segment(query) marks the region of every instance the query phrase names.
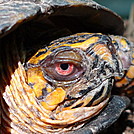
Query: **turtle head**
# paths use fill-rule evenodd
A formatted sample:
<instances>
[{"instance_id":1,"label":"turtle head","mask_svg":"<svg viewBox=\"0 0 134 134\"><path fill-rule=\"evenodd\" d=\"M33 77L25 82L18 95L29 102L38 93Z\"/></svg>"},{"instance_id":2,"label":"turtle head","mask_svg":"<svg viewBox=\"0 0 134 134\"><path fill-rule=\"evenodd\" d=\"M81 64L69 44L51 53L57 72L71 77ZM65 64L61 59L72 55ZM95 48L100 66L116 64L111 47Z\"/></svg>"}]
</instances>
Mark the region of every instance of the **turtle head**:
<instances>
[{"instance_id":1,"label":"turtle head","mask_svg":"<svg viewBox=\"0 0 134 134\"><path fill-rule=\"evenodd\" d=\"M27 63L27 67L28 83L33 89L35 93L37 98L44 107L48 110L55 110L59 112L71 109L82 107L91 107L97 105L102 102L109 98L113 84L115 76L122 76L122 67L121 63L117 59L116 55L116 51L114 47L111 42L111 40L108 36L100 34L81 33L77 34L67 37L61 38L50 43L48 47L40 49ZM104 104L102 107L106 105Z\"/></svg>"}]
</instances>

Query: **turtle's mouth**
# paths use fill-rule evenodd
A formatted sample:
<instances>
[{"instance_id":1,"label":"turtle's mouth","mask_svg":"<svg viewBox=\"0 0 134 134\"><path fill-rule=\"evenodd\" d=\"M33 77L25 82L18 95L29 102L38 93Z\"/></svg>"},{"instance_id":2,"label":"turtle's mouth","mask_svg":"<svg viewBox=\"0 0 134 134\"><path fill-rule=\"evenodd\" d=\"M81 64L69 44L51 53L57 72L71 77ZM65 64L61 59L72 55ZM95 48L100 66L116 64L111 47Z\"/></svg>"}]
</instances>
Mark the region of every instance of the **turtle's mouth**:
<instances>
[{"instance_id":1,"label":"turtle's mouth","mask_svg":"<svg viewBox=\"0 0 134 134\"><path fill-rule=\"evenodd\" d=\"M43 104L45 109L53 111L53 113L59 113L66 110L71 110L82 107L90 107L98 105L103 101L110 96L113 83L113 78L105 79L102 83L98 85L93 89L88 90L90 89L89 88L85 89L85 94L84 92L81 96L77 97L77 93L75 98L74 95L75 97L74 93L73 96L69 96L72 95L69 93L61 87L56 88L53 92L49 93L47 96L45 95L39 98L39 102L40 100L41 104ZM81 93L81 90L78 91Z\"/></svg>"},{"instance_id":2,"label":"turtle's mouth","mask_svg":"<svg viewBox=\"0 0 134 134\"><path fill-rule=\"evenodd\" d=\"M84 93L81 97L75 98L71 98L71 96L66 99L57 107L58 111L62 111L70 109L74 109L82 107L91 107L97 105L104 100L110 96L111 92L112 84L113 84L113 80L110 78L108 79L107 79L104 81L98 86L91 90L85 94Z\"/></svg>"},{"instance_id":3,"label":"turtle's mouth","mask_svg":"<svg viewBox=\"0 0 134 134\"><path fill-rule=\"evenodd\" d=\"M112 87L109 83L113 84L112 83L111 81L114 81L111 79L107 79L104 81L97 87L91 91L90 91L86 94L79 98L75 99L66 100L66 99L62 102L58 104L58 106L54 109L50 115L52 120L51 124L56 125L56 126L60 124L65 125L73 124L77 122L81 123L80 124L88 120L99 113L107 104L110 97L111 91L111 87Z\"/></svg>"},{"instance_id":4,"label":"turtle's mouth","mask_svg":"<svg viewBox=\"0 0 134 134\"><path fill-rule=\"evenodd\" d=\"M56 125L56 126L60 124L65 125L65 124L67 125L72 124L76 122L82 122L88 120L99 113L107 104L110 97L112 84L113 84L113 79L111 78L105 80L98 86L80 97L76 98L66 98L67 95L66 94L62 88L58 88L51 93L51 95L47 96L44 103L45 103L44 108L50 110L50 117L52 120L51 124ZM48 104L47 106L45 105ZM54 99L53 97L54 95Z\"/></svg>"}]
</instances>

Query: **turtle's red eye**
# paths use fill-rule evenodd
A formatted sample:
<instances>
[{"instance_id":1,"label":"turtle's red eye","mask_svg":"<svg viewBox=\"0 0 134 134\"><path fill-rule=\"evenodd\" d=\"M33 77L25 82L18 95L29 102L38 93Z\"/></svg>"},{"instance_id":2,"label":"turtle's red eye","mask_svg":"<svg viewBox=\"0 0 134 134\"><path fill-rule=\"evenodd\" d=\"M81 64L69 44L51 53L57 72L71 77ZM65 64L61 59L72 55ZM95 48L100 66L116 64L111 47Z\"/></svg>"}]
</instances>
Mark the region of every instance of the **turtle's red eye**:
<instances>
[{"instance_id":1,"label":"turtle's red eye","mask_svg":"<svg viewBox=\"0 0 134 134\"><path fill-rule=\"evenodd\" d=\"M83 75L86 69L85 65L83 63L83 58L79 52L78 50L78 53L76 49L72 50L68 49L70 50L60 50L46 57L45 59L41 64L41 68L45 78L46 79L49 81L54 80L60 83L64 81L64 82L68 81L77 80Z\"/></svg>"},{"instance_id":2,"label":"turtle's red eye","mask_svg":"<svg viewBox=\"0 0 134 134\"><path fill-rule=\"evenodd\" d=\"M68 75L72 73L74 69L74 65L70 63L57 63L55 69L58 74L63 75Z\"/></svg>"}]
</instances>

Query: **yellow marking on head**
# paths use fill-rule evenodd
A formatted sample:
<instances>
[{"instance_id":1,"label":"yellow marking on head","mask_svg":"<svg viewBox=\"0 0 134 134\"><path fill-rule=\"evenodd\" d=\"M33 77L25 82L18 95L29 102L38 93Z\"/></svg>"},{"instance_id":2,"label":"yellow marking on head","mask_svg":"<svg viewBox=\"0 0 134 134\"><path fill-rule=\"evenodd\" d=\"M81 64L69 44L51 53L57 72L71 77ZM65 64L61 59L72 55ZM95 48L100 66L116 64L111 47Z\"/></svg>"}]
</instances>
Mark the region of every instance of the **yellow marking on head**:
<instances>
[{"instance_id":1,"label":"yellow marking on head","mask_svg":"<svg viewBox=\"0 0 134 134\"><path fill-rule=\"evenodd\" d=\"M116 76L115 79L118 80L119 80L123 77Z\"/></svg>"},{"instance_id":2,"label":"yellow marking on head","mask_svg":"<svg viewBox=\"0 0 134 134\"><path fill-rule=\"evenodd\" d=\"M66 93L64 89L63 91L63 88L59 87L54 90L54 91L47 95L46 100L46 102L47 104L52 106L53 105L57 105L62 102L65 98Z\"/></svg>"},{"instance_id":3,"label":"yellow marking on head","mask_svg":"<svg viewBox=\"0 0 134 134\"><path fill-rule=\"evenodd\" d=\"M107 52L108 52L108 50L105 46L101 44L97 44L94 48L94 52L99 55L101 55Z\"/></svg>"},{"instance_id":4,"label":"yellow marking on head","mask_svg":"<svg viewBox=\"0 0 134 134\"><path fill-rule=\"evenodd\" d=\"M41 55L38 57L35 56L40 52L37 52L28 62L28 63L33 64L38 64L39 62L40 61L44 59L53 52L49 51L45 52L47 53Z\"/></svg>"},{"instance_id":5,"label":"yellow marking on head","mask_svg":"<svg viewBox=\"0 0 134 134\"><path fill-rule=\"evenodd\" d=\"M111 54L108 53L104 54L105 55L101 58L104 59L106 61L110 61L108 62L113 63L112 59Z\"/></svg>"},{"instance_id":6,"label":"yellow marking on head","mask_svg":"<svg viewBox=\"0 0 134 134\"><path fill-rule=\"evenodd\" d=\"M129 82L128 81L126 78L124 78L120 81L118 82L116 82L116 87L121 87Z\"/></svg>"},{"instance_id":7,"label":"yellow marking on head","mask_svg":"<svg viewBox=\"0 0 134 134\"><path fill-rule=\"evenodd\" d=\"M42 48L44 49L41 49L37 52L42 52L46 51L46 48Z\"/></svg>"},{"instance_id":8,"label":"yellow marking on head","mask_svg":"<svg viewBox=\"0 0 134 134\"><path fill-rule=\"evenodd\" d=\"M47 50L45 49L40 49L28 62L28 63L33 64L38 64L39 62L40 61L44 59L53 52L50 52L54 49L56 49L60 47L67 46L69 46L73 48L79 48L83 50L86 50L91 44L96 43L99 39L99 37L94 37L94 36L90 38L85 40L85 41L78 43L66 44L66 39L64 44L64 42L60 42L59 43L59 44L62 43L62 45L56 45L57 43L53 43L52 45L48 46L49 50L44 54L39 55L41 56L36 57L36 54L37 56L39 52L42 52ZM79 35L89 34L93 34L91 33L79 33L76 35L81 36ZM99 36L101 33L98 33Z\"/></svg>"},{"instance_id":9,"label":"yellow marking on head","mask_svg":"<svg viewBox=\"0 0 134 134\"><path fill-rule=\"evenodd\" d=\"M134 52L132 55L132 58L134 58Z\"/></svg>"},{"instance_id":10,"label":"yellow marking on head","mask_svg":"<svg viewBox=\"0 0 134 134\"><path fill-rule=\"evenodd\" d=\"M120 42L123 47L124 48L128 48L128 46L126 40L122 38L120 41Z\"/></svg>"},{"instance_id":11,"label":"yellow marking on head","mask_svg":"<svg viewBox=\"0 0 134 134\"><path fill-rule=\"evenodd\" d=\"M101 58L111 63L112 59L111 61L112 58L110 50L108 48L101 44L97 44L94 48L94 52L98 55L102 57Z\"/></svg>"},{"instance_id":12,"label":"yellow marking on head","mask_svg":"<svg viewBox=\"0 0 134 134\"><path fill-rule=\"evenodd\" d=\"M114 40L112 40L113 45L115 43L117 42Z\"/></svg>"},{"instance_id":13,"label":"yellow marking on head","mask_svg":"<svg viewBox=\"0 0 134 134\"><path fill-rule=\"evenodd\" d=\"M40 102L43 107L47 110L51 110L50 111L54 110L57 106L58 105L53 105L51 106L47 104L48 103L41 101L43 102Z\"/></svg>"},{"instance_id":14,"label":"yellow marking on head","mask_svg":"<svg viewBox=\"0 0 134 134\"><path fill-rule=\"evenodd\" d=\"M42 86L44 89L44 84L42 83L37 83L33 86L33 90L35 94L35 95L37 98L41 96L42 96ZM39 82L40 82L40 81L39 80Z\"/></svg>"},{"instance_id":15,"label":"yellow marking on head","mask_svg":"<svg viewBox=\"0 0 134 134\"><path fill-rule=\"evenodd\" d=\"M50 50L51 52L52 49L56 49L60 47L67 46L69 46L73 48L81 48L79 49L86 50L90 45L91 44L92 44L98 41L99 39L99 37L92 37L84 41L79 43L67 44L66 43L61 45L52 47ZM83 35L83 34L82 33L82 35ZM52 46L53 46L53 45L52 44ZM50 47L51 47L51 46L50 45Z\"/></svg>"},{"instance_id":16,"label":"yellow marking on head","mask_svg":"<svg viewBox=\"0 0 134 134\"><path fill-rule=\"evenodd\" d=\"M126 75L127 77L132 79L133 77L134 79L134 66L130 66L130 67Z\"/></svg>"},{"instance_id":17,"label":"yellow marking on head","mask_svg":"<svg viewBox=\"0 0 134 134\"><path fill-rule=\"evenodd\" d=\"M48 87L46 89L48 93L52 92L52 88Z\"/></svg>"},{"instance_id":18,"label":"yellow marking on head","mask_svg":"<svg viewBox=\"0 0 134 134\"><path fill-rule=\"evenodd\" d=\"M33 85L33 90L36 96L37 97L42 96L42 89L46 87L47 82L44 78L41 70L39 69L41 68L32 68L28 69L27 73L28 79L28 83L34 84Z\"/></svg>"},{"instance_id":19,"label":"yellow marking on head","mask_svg":"<svg viewBox=\"0 0 134 134\"><path fill-rule=\"evenodd\" d=\"M54 47L55 43L48 47L54 49L64 46L69 46L73 48L81 48L82 50L86 50L89 46L89 45L98 41L99 39L99 37L94 37L94 36L88 39L85 39L85 41L78 43L66 44L66 40L64 44L64 42L62 42L62 45L55 46ZM91 33L79 33L75 34L78 36L82 35L86 35L84 34L89 35L93 33ZM101 33L96 33L99 35L101 35Z\"/></svg>"},{"instance_id":20,"label":"yellow marking on head","mask_svg":"<svg viewBox=\"0 0 134 134\"><path fill-rule=\"evenodd\" d=\"M75 48L79 48L83 50L85 50L92 44L98 41L99 39L99 37L92 37L88 39L83 42L71 44L71 47Z\"/></svg>"}]
</instances>

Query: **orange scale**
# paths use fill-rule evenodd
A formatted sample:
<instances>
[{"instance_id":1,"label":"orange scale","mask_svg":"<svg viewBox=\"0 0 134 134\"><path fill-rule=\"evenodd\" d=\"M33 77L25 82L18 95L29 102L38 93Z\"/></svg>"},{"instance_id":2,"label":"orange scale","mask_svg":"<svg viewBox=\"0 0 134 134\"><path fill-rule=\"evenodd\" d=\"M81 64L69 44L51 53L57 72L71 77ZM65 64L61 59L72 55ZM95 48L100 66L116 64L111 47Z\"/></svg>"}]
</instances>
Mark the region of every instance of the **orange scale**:
<instances>
[{"instance_id":1,"label":"orange scale","mask_svg":"<svg viewBox=\"0 0 134 134\"><path fill-rule=\"evenodd\" d=\"M123 78L121 81L117 82L116 83L116 87L122 87L124 85L128 83L128 82L127 78Z\"/></svg>"},{"instance_id":2,"label":"orange scale","mask_svg":"<svg viewBox=\"0 0 134 134\"><path fill-rule=\"evenodd\" d=\"M130 66L130 67L126 75L127 77L131 79L134 78L134 66Z\"/></svg>"},{"instance_id":3,"label":"orange scale","mask_svg":"<svg viewBox=\"0 0 134 134\"><path fill-rule=\"evenodd\" d=\"M46 96L46 103L51 106L56 105L57 105L62 102L65 98L66 94L65 90L64 90L60 87L57 88L52 92Z\"/></svg>"}]
</instances>

